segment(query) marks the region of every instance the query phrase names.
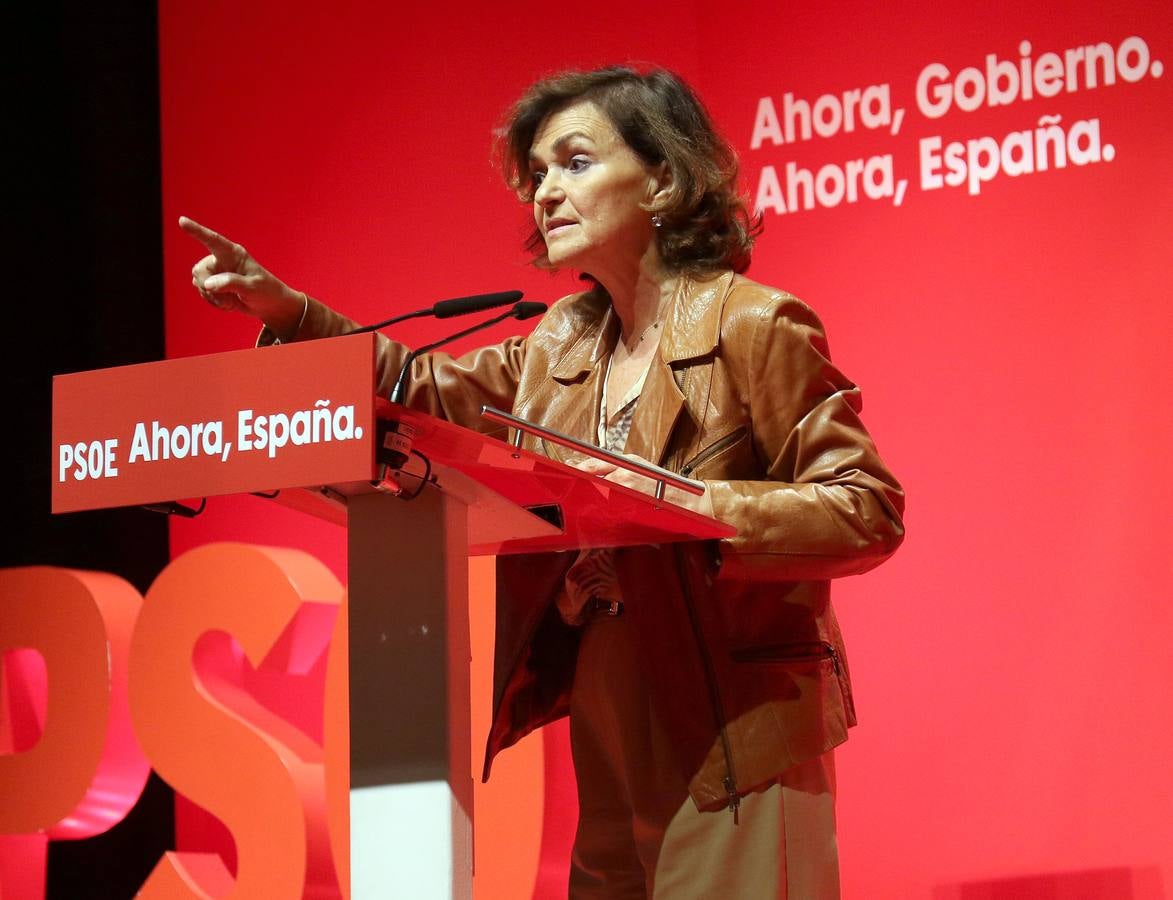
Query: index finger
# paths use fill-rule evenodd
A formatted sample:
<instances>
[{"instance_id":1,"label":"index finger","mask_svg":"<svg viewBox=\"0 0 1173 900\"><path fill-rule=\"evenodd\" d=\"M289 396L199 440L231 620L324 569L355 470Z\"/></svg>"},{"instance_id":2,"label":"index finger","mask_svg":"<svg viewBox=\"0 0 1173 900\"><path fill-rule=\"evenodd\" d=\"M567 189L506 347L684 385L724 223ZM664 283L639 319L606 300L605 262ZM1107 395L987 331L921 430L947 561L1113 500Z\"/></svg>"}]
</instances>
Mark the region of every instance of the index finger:
<instances>
[{"instance_id":1,"label":"index finger","mask_svg":"<svg viewBox=\"0 0 1173 900\"><path fill-rule=\"evenodd\" d=\"M179 225L182 230L200 242L219 260L223 257L228 259L234 251L235 243L216 232L185 216L180 216Z\"/></svg>"}]
</instances>

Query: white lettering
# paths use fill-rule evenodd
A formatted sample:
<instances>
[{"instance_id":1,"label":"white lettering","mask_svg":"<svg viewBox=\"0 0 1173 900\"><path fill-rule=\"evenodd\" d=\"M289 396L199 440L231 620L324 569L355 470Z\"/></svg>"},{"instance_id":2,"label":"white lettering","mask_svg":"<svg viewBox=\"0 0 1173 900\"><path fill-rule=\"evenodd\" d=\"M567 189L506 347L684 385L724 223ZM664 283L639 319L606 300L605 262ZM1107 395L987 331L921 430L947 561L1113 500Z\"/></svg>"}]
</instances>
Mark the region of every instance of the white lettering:
<instances>
[{"instance_id":1,"label":"white lettering","mask_svg":"<svg viewBox=\"0 0 1173 900\"><path fill-rule=\"evenodd\" d=\"M832 163L821 167L815 179L815 188L816 196L820 205L826 207L835 207L843 200L846 180L844 172L840 167Z\"/></svg>"},{"instance_id":2,"label":"white lettering","mask_svg":"<svg viewBox=\"0 0 1173 900\"><path fill-rule=\"evenodd\" d=\"M957 187L965 183L969 195L979 195L983 186L1002 174L1014 177L1072 165L1081 166L1112 160L1115 154L1114 146L1102 144L1099 119L1078 120L1065 133L1059 116L1043 116L1034 131L1024 130L1009 133L999 141L989 136L973 138L965 142L956 141L946 144L942 153L942 139L938 136L924 137L919 143L920 183L923 190L934 190L944 186Z\"/></svg>"},{"instance_id":3,"label":"white lettering","mask_svg":"<svg viewBox=\"0 0 1173 900\"><path fill-rule=\"evenodd\" d=\"M1014 102L1018 95L1020 83L1018 71L1014 64L1008 61L1001 61L993 54L988 54L986 58L986 73L988 100L990 106L1007 105Z\"/></svg>"},{"instance_id":4,"label":"white lettering","mask_svg":"<svg viewBox=\"0 0 1173 900\"><path fill-rule=\"evenodd\" d=\"M269 443L268 454L270 458L274 458L278 450L282 448L288 443L290 422L289 416L283 413L275 413L269 417Z\"/></svg>"},{"instance_id":5,"label":"white lettering","mask_svg":"<svg viewBox=\"0 0 1173 900\"><path fill-rule=\"evenodd\" d=\"M816 98L813 104L788 92L783 95L781 117L771 97L759 98L749 147L755 150L767 143L777 146L788 143L810 140L815 132L822 138L830 138L837 134L855 132L858 124L870 130L889 126L892 118L889 85L885 83L847 90L839 94L823 94Z\"/></svg>"},{"instance_id":6,"label":"white lettering","mask_svg":"<svg viewBox=\"0 0 1173 900\"><path fill-rule=\"evenodd\" d=\"M868 129L876 129L886 126L891 119L890 91L887 84L869 86L863 90L860 112L861 123Z\"/></svg>"},{"instance_id":7,"label":"white lettering","mask_svg":"<svg viewBox=\"0 0 1173 900\"><path fill-rule=\"evenodd\" d=\"M58 482L64 482L69 474L77 481L118 476L117 458L118 438L58 445Z\"/></svg>"},{"instance_id":8,"label":"white lettering","mask_svg":"<svg viewBox=\"0 0 1173 900\"><path fill-rule=\"evenodd\" d=\"M331 411L331 400L317 400L312 408L287 412L280 411L257 415L253 409L238 411L236 448L241 452L265 450L269 458L275 458L280 451L289 446L308 446L324 442L362 439L364 429L354 423L355 409L353 405L342 405ZM229 455L224 451L223 459Z\"/></svg>"},{"instance_id":9,"label":"white lettering","mask_svg":"<svg viewBox=\"0 0 1173 900\"><path fill-rule=\"evenodd\" d=\"M814 172L793 162L786 163L784 186L774 166L764 166L759 176L755 207L760 212L770 211L781 214L813 209L816 205L823 208L833 208L844 202L857 203L863 196L872 200L894 197L895 183L892 155L885 155L847 161L843 164L827 163Z\"/></svg>"},{"instance_id":10,"label":"white lettering","mask_svg":"<svg viewBox=\"0 0 1173 900\"><path fill-rule=\"evenodd\" d=\"M73 462L73 449L72 445L66 444L60 444L58 450L59 450L58 471L58 482L64 482L66 473Z\"/></svg>"},{"instance_id":11,"label":"white lettering","mask_svg":"<svg viewBox=\"0 0 1173 900\"><path fill-rule=\"evenodd\" d=\"M1098 119L1076 121L1067 135L1067 156L1072 164L1079 166L1101 162L1101 151Z\"/></svg>"},{"instance_id":12,"label":"white lettering","mask_svg":"<svg viewBox=\"0 0 1173 900\"><path fill-rule=\"evenodd\" d=\"M929 118L939 118L947 112L952 102L952 86L945 83L949 76L949 69L940 63L931 63L922 70L916 82L916 97L918 107L923 115Z\"/></svg>"},{"instance_id":13,"label":"white lettering","mask_svg":"<svg viewBox=\"0 0 1173 900\"><path fill-rule=\"evenodd\" d=\"M1014 177L1032 172L1034 167L1033 158L1033 147L1030 131L1022 131L1012 133L1006 136L1001 145L1002 161L1002 169L1007 175Z\"/></svg>"},{"instance_id":14,"label":"white lettering","mask_svg":"<svg viewBox=\"0 0 1173 900\"><path fill-rule=\"evenodd\" d=\"M943 187L943 179L939 172L941 161L940 151L943 140L937 135L920 140L919 145L920 185L922 190L933 190Z\"/></svg>"},{"instance_id":15,"label":"white lettering","mask_svg":"<svg viewBox=\"0 0 1173 900\"><path fill-rule=\"evenodd\" d=\"M954 102L958 108L968 112L978 109L982 104L985 98L985 84L982 74L978 69L971 67L966 67L959 72L954 83Z\"/></svg>"},{"instance_id":16,"label":"white lettering","mask_svg":"<svg viewBox=\"0 0 1173 900\"><path fill-rule=\"evenodd\" d=\"M795 100L793 94L787 92L784 96L784 105L783 116L785 124L786 138L787 142L792 143L796 142L795 123L796 117L801 127L799 140L809 140L811 136L811 116L809 104L804 100Z\"/></svg>"},{"instance_id":17,"label":"white lettering","mask_svg":"<svg viewBox=\"0 0 1173 900\"><path fill-rule=\"evenodd\" d=\"M1009 105L1019 100L1031 100L1036 96L1050 98L1064 91L1068 93L1116 84L1117 73L1126 82L1136 82L1149 75L1157 79L1164 73L1161 60L1153 61L1147 44L1140 36L1127 37L1116 47L1104 42L1066 49L1061 53L1047 51L1032 59L1032 44L1025 39L1019 44L1019 63L1000 59L995 53L986 54L983 69L972 66L963 67L955 75L940 62L929 63L918 74L915 91L918 110L927 118L940 118L954 107L965 112L973 112L984 105L992 107Z\"/></svg>"},{"instance_id":18,"label":"white lettering","mask_svg":"<svg viewBox=\"0 0 1173 900\"><path fill-rule=\"evenodd\" d=\"M1124 79L1129 82L1136 82L1143 78L1150 65L1150 58L1149 49L1145 41L1137 36L1131 36L1123 41L1116 51L1116 67ZM1154 76L1159 76L1158 72L1154 70ZM1108 76L1106 71L1105 76L1106 84Z\"/></svg>"},{"instance_id":19,"label":"white lettering","mask_svg":"<svg viewBox=\"0 0 1173 900\"><path fill-rule=\"evenodd\" d=\"M1057 54L1048 52L1040 56L1035 66L1034 81L1035 91L1041 96L1050 98L1058 94L1063 88L1063 66L1061 58Z\"/></svg>"},{"instance_id":20,"label":"white lettering","mask_svg":"<svg viewBox=\"0 0 1173 900\"><path fill-rule=\"evenodd\" d=\"M763 213L768 210L778 214L783 214L787 212L780 183L774 166L765 164L760 172L755 202L755 211Z\"/></svg>"},{"instance_id":21,"label":"white lettering","mask_svg":"<svg viewBox=\"0 0 1173 900\"><path fill-rule=\"evenodd\" d=\"M892 197L895 191L892 155L871 156L864 164L863 175L863 182L865 193L869 199L877 200Z\"/></svg>"},{"instance_id":22,"label":"white lettering","mask_svg":"<svg viewBox=\"0 0 1173 900\"><path fill-rule=\"evenodd\" d=\"M202 453L209 456L221 455L223 446L223 422L218 420L205 424L202 436L201 449Z\"/></svg>"},{"instance_id":23,"label":"white lettering","mask_svg":"<svg viewBox=\"0 0 1173 900\"><path fill-rule=\"evenodd\" d=\"M183 459L187 457L194 442L192 432L186 426L180 425L175 427L170 436L170 453L174 455L176 459Z\"/></svg>"},{"instance_id":24,"label":"white lettering","mask_svg":"<svg viewBox=\"0 0 1173 900\"><path fill-rule=\"evenodd\" d=\"M318 401L313 412L313 442L332 441L333 434L331 413L328 407L329 401Z\"/></svg>"},{"instance_id":25,"label":"white lettering","mask_svg":"<svg viewBox=\"0 0 1173 900\"><path fill-rule=\"evenodd\" d=\"M128 463L133 464L137 462L141 459L150 460L151 456L144 423L140 422L135 424L135 427L132 438L132 443L128 459Z\"/></svg>"},{"instance_id":26,"label":"white lettering","mask_svg":"<svg viewBox=\"0 0 1173 900\"><path fill-rule=\"evenodd\" d=\"M831 137L838 133L843 122L843 110L837 97L827 94L819 97L815 104L813 112L813 120L815 131L823 138Z\"/></svg>"},{"instance_id":27,"label":"white lettering","mask_svg":"<svg viewBox=\"0 0 1173 900\"><path fill-rule=\"evenodd\" d=\"M338 407L334 414L333 423L334 437L338 440L349 440L362 438L362 427L356 427L354 421L354 405L344 405Z\"/></svg>"},{"instance_id":28,"label":"white lettering","mask_svg":"<svg viewBox=\"0 0 1173 900\"><path fill-rule=\"evenodd\" d=\"M127 463L150 462L173 459L219 454L222 446L223 424L219 421L197 422L189 424L178 424L168 428L156 420L151 422L149 433L145 422L139 422L135 424Z\"/></svg>"},{"instance_id":29,"label":"white lettering","mask_svg":"<svg viewBox=\"0 0 1173 900\"><path fill-rule=\"evenodd\" d=\"M291 435L292 443L298 446L307 444L312 442L311 423L311 411L307 410L303 410L295 413L291 419Z\"/></svg>"},{"instance_id":30,"label":"white lettering","mask_svg":"<svg viewBox=\"0 0 1173 900\"><path fill-rule=\"evenodd\" d=\"M759 149L763 141L768 140L776 146L784 143L781 129L773 102L770 97L761 97L758 103L750 145L753 150Z\"/></svg>"},{"instance_id":31,"label":"white lettering","mask_svg":"<svg viewBox=\"0 0 1173 900\"><path fill-rule=\"evenodd\" d=\"M238 411L237 424L237 449L242 452L254 449L252 437L253 431L253 410L247 409Z\"/></svg>"},{"instance_id":32,"label":"white lettering","mask_svg":"<svg viewBox=\"0 0 1173 900\"><path fill-rule=\"evenodd\" d=\"M977 195L980 191L980 185L993 179L998 172L1000 161L998 144L993 138L987 137L972 139L967 142L967 166L969 173L968 190L971 195Z\"/></svg>"}]
</instances>

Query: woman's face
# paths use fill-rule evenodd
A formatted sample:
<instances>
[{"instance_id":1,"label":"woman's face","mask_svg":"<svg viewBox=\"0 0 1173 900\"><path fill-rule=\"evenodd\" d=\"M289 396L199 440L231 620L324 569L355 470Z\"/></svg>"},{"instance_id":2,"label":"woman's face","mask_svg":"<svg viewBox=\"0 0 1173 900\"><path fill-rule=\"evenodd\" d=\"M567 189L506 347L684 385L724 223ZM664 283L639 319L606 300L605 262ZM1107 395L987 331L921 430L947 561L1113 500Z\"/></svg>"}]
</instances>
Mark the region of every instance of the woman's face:
<instances>
[{"instance_id":1,"label":"woman's face","mask_svg":"<svg viewBox=\"0 0 1173 900\"><path fill-rule=\"evenodd\" d=\"M614 129L606 115L591 101L578 101L551 114L537 130L530 152L530 174L536 225L544 238L550 263L555 266L572 266L605 281L606 274L632 262L637 265L653 242L654 235L650 212L644 207L660 187L662 166L652 167L643 162Z\"/></svg>"}]
</instances>

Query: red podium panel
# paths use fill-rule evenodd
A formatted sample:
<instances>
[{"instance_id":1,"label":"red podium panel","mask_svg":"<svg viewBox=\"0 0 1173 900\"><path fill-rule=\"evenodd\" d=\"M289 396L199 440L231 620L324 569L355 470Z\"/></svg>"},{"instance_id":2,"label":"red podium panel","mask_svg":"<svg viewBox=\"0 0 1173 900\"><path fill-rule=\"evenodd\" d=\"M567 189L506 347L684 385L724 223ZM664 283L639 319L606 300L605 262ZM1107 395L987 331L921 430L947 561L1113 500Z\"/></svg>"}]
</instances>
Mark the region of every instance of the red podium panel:
<instances>
[{"instance_id":1,"label":"red podium panel","mask_svg":"<svg viewBox=\"0 0 1173 900\"><path fill-rule=\"evenodd\" d=\"M470 555L497 555L521 552L556 551L581 548L621 546L732 537L736 532L733 527L670 503L655 500L647 494L597 477L586 476L571 466L549 457L508 443L503 439L493 439L409 409L379 406L379 415L394 419L413 429L415 442L425 448L433 465L453 468L511 504L558 523L556 532L525 534L498 533L496 537L470 533Z\"/></svg>"},{"instance_id":2,"label":"red podium panel","mask_svg":"<svg viewBox=\"0 0 1173 900\"><path fill-rule=\"evenodd\" d=\"M370 480L373 474L373 334L360 334L332 340L230 352L57 376L54 380L52 511L57 513L316 484Z\"/></svg>"}]
</instances>

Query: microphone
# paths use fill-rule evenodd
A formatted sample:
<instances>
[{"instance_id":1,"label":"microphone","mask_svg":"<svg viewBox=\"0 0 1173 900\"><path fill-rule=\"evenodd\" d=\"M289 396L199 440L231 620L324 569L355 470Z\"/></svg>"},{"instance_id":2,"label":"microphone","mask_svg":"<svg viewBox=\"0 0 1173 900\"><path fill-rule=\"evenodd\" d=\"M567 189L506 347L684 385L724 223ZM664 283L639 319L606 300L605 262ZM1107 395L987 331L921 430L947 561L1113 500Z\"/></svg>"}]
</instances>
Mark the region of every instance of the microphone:
<instances>
[{"instance_id":1,"label":"microphone","mask_svg":"<svg viewBox=\"0 0 1173 900\"><path fill-rule=\"evenodd\" d=\"M401 369L389 398L392 403L402 404L406 386L407 376L413 361L421 354L435 349L447 343L461 338L510 318L524 320L544 313L548 307L544 303L529 301L519 301L508 311L436 342L418 348L410 352ZM472 300L476 298L459 298Z\"/></svg>"},{"instance_id":2,"label":"microphone","mask_svg":"<svg viewBox=\"0 0 1173 900\"><path fill-rule=\"evenodd\" d=\"M523 294L520 290L507 291L456 298L440 301L433 306L432 312L435 317L441 319L497 307L522 300ZM546 307L542 305L543 312Z\"/></svg>"},{"instance_id":3,"label":"microphone","mask_svg":"<svg viewBox=\"0 0 1173 900\"><path fill-rule=\"evenodd\" d=\"M513 311L514 317L519 320L523 320L543 314L547 309L547 304L533 301L521 301L514 304Z\"/></svg>"},{"instance_id":4,"label":"microphone","mask_svg":"<svg viewBox=\"0 0 1173 900\"><path fill-rule=\"evenodd\" d=\"M430 307L392 317L383 321L354 329L346 334L359 334L378 330L407 319L429 315L438 318L446 318L493 308L520 301L523 296L522 291L513 290L460 297L439 301Z\"/></svg>"},{"instance_id":5,"label":"microphone","mask_svg":"<svg viewBox=\"0 0 1173 900\"><path fill-rule=\"evenodd\" d=\"M548 306L542 302L519 301L509 310L490 319L483 321L460 332L410 352L401 369L389 398L392 403L402 404L406 388L407 375L415 358L421 354L510 318L524 320L544 313ZM394 469L402 469L410 455L413 435L410 427L400 430L401 424L396 420L379 423L376 454L378 462ZM475 298L458 298L462 300Z\"/></svg>"}]
</instances>

